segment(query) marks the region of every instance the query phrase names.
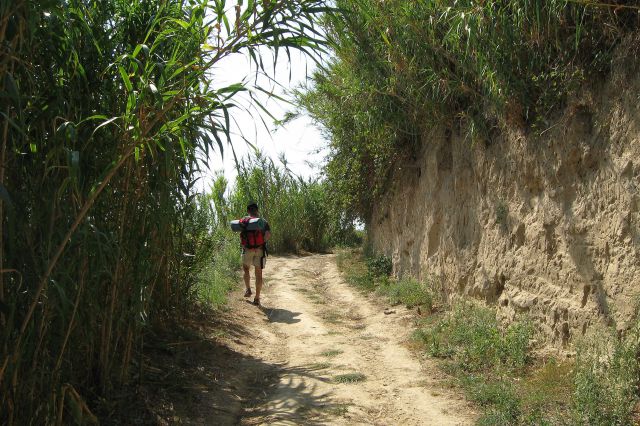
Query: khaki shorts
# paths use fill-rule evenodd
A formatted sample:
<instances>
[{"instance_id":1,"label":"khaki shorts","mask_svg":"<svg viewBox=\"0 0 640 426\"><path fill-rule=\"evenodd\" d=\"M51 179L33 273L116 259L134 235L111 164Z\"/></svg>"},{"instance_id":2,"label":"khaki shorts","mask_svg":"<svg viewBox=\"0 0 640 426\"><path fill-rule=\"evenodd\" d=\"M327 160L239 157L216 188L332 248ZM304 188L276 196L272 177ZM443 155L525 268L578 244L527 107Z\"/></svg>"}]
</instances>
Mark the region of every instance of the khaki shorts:
<instances>
[{"instance_id":1,"label":"khaki shorts","mask_svg":"<svg viewBox=\"0 0 640 426\"><path fill-rule=\"evenodd\" d=\"M244 249L242 256L242 261L243 265L248 266L252 265L261 269L265 267L266 261L266 257L263 258L263 251L262 247L257 249Z\"/></svg>"}]
</instances>

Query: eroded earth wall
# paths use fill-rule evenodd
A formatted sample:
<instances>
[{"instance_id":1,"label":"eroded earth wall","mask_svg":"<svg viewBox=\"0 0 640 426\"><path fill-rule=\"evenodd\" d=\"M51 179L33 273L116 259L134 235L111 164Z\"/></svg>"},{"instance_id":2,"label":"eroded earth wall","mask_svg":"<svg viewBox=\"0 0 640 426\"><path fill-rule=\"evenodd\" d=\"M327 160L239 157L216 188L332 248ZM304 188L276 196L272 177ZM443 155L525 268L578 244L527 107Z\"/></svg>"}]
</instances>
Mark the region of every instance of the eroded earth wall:
<instances>
[{"instance_id":1,"label":"eroded earth wall","mask_svg":"<svg viewBox=\"0 0 640 426\"><path fill-rule=\"evenodd\" d=\"M624 329L634 315L640 290L640 75L635 58L620 56L607 83L595 89L583 89L540 137L534 138L515 131L497 136L490 142L471 144L458 129L437 129L423 137L424 151L413 164L406 164L395 172L392 188L374 210L368 225L369 240L377 250L393 258L395 274L440 281L449 294L471 296L497 306L502 319L510 320L520 313L526 313L537 322L552 345L563 346L585 332L590 325L602 322Z\"/></svg>"}]
</instances>

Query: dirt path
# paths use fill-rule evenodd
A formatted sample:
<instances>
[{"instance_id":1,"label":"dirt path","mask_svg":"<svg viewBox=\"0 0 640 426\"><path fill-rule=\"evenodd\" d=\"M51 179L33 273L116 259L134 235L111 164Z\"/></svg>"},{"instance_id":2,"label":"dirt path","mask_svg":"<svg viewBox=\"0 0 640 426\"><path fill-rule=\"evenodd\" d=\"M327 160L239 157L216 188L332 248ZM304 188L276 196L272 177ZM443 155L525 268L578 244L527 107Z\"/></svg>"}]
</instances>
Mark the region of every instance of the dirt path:
<instances>
[{"instance_id":1,"label":"dirt path","mask_svg":"<svg viewBox=\"0 0 640 426\"><path fill-rule=\"evenodd\" d=\"M339 274L333 255L315 255L307 257L270 258L265 272L266 280L261 310L247 303L236 303L235 309L252 336L244 350L255 352L250 355L261 362L252 362L248 374L252 375L253 398L243 401L243 409L237 421L245 425L261 424L404 425L460 425L473 423L475 416L468 404L443 386L441 376L428 360L419 360L405 347L415 313L396 306L393 313L385 314L383 308L346 284Z\"/></svg>"}]
</instances>

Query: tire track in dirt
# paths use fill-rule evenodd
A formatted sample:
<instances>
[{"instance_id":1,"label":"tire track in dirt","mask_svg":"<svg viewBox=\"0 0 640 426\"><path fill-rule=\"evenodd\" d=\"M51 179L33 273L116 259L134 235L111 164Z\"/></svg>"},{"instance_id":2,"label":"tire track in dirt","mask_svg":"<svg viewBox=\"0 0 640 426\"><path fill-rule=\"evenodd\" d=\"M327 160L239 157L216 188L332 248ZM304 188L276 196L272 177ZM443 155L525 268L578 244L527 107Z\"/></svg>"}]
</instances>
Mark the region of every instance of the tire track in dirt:
<instances>
[{"instance_id":1,"label":"tire track in dirt","mask_svg":"<svg viewBox=\"0 0 640 426\"><path fill-rule=\"evenodd\" d=\"M278 377L272 377L273 383L245 405L239 424L321 424L350 425L358 424L377 425L464 425L474 423L475 416L469 404L442 385L442 375L429 360L419 360L404 346L411 331L411 320L415 314L403 308L395 308L396 314L385 315L382 308L344 282L337 268L334 255L315 255L304 257L271 257L265 272L266 279L261 308L242 303L242 311L255 311L244 316L253 322L255 345L261 348L259 356L267 363L280 366Z\"/></svg>"}]
</instances>

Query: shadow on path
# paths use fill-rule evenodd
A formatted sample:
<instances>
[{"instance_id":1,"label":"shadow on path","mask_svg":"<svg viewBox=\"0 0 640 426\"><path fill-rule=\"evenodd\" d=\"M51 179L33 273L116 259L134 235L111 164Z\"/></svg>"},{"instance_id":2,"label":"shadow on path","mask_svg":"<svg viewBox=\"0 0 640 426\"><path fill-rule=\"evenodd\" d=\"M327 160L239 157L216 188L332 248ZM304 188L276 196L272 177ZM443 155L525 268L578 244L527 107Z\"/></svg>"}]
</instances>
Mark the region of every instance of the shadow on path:
<instances>
[{"instance_id":1,"label":"shadow on path","mask_svg":"<svg viewBox=\"0 0 640 426\"><path fill-rule=\"evenodd\" d=\"M272 308L261 306L260 309L265 315L268 321L272 323L278 323L291 324L298 323L302 320L296 317L301 316L302 312L293 312L286 309L280 308Z\"/></svg>"},{"instance_id":2,"label":"shadow on path","mask_svg":"<svg viewBox=\"0 0 640 426\"><path fill-rule=\"evenodd\" d=\"M325 425L335 412L340 409L340 405L332 401L330 393L320 391L315 384L309 383L315 380L329 382L329 378L321 377L321 369L310 367L288 367L282 364L262 364L259 368L266 374L262 377L257 377L249 386L255 397L247 402L238 424L247 425L270 424L277 421L279 422L309 425Z\"/></svg>"},{"instance_id":3,"label":"shadow on path","mask_svg":"<svg viewBox=\"0 0 640 426\"><path fill-rule=\"evenodd\" d=\"M145 337L145 360L136 397L126 403L132 407L144 407L145 413L134 419L137 424L236 425L253 425L284 421L308 425L326 424L341 405L332 402L329 394L320 392L312 381L328 381L320 367L290 367L285 364L269 362L246 354L255 352L261 343L254 335L252 330L218 312L210 312L191 319L180 325L171 324ZM299 314L282 309L261 308L271 322L295 323ZM126 424L113 417L115 424Z\"/></svg>"}]
</instances>

